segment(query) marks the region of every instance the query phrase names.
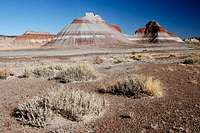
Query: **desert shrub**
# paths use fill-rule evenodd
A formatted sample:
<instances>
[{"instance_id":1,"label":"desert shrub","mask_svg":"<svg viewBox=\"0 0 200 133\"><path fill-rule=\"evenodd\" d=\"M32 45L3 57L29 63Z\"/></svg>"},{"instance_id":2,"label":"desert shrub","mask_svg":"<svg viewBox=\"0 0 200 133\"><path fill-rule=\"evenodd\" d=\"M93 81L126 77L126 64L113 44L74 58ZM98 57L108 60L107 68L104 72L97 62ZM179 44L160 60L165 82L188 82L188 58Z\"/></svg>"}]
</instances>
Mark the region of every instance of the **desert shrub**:
<instances>
[{"instance_id":1,"label":"desert shrub","mask_svg":"<svg viewBox=\"0 0 200 133\"><path fill-rule=\"evenodd\" d=\"M29 125L37 127L44 127L45 125L46 120L50 117L51 117L51 113L50 106L48 98L40 97L34 97L34 98L24 103L19 105L14 111L14 115L22 124Z\"/></svg>"},{"instance_id":2,"label":"desert shrub","mask_svg":"<svg viewBox=\"0 0 200 133\"><path fill-rule=\"evenodd\" d=\"M200 64L200 56L192 56L194 57L186 58L183 62L183 64Z\"/></svg>"},{"instance_id":3,"label":"desert shrub","mask_svg":"<svg viewBox=\"0 0 200 133\"><path fill-rule=\"evenodd\" d=\"M66 130L62 128L57 128L59 129L55 129L48 132L49 133L68 133L68 131L66 131Z\"/></svg>"},{"instance_id":4,"label":"desert shrub","mask_svg":"<svg viewBox=\"0 0 200 133\"><path fill-rule=\"evenodd\" d=\"M97 56L94 61L94 64L101 64L105 61L103 59L98 56Z\"/></svg>"},{"instance_id":5,"label":"desert shrub","mask_svg":"<svg viewBox=\"0 0 200 133\"><path fill-rule=\"evenodd\" d=\"M118 95L124 95L129 97L133 96L135 97L139 97L143 95L156 96L160 96L162 95L162 91L161 82L158 80L156 80L151 77L147 77L139 75L130 75L132 76L127 76L123 78L118 79L111 82L105 83L100 87L100 91L106 93L110 93Z\"/></svg>"},{"instance_id":6,"label":"desert shrub","mask_svg":"<svg viewBox=\"0 0 200 133\"><path fill-rule=\"evenodd\" d=\"M119 64L123 62L123 60L118 58L119 59L114 59L113 62L115 64Z\"/></svg>"},{"instance_id":7,"label":"desert shrub","mask_svg":"<svg viewBox=\"0 0 200 133\"><path fill-rule=\"evenodd\" d=\"M45 78L52 79L56 79L60 81L65 83L77 81L86 81L97 78L96 77L96 71L90 66L86 64L76 64L70 65L62 64L59 64L55 65L42 65L38 67L29 68L25 68L24 72L22 77L27 78L31 77L32 76L38 78L42 77Z\"/></svg>"},{"instance_id":8,"label":"desert shrub","mask_svg":"<svg viewBox=\"0 0 200 133\"><path fill-rule=\"evenodd\" d=\"M51 64L46 67L51 70L55 70L59 71L64 69L69 66L67 64L63 64L59 63L57 64Z\"/></svg>"},{"instance_id":9,"label":"desert shrub","mask_svg":"<svg viewBox=\"0 0 200 133\"><path fill-rule=\"evenodd\" d=\"M43 67L39 67L33 70L32 73L35 75L33 76L40 77L49 78L53 78L55 75L55 71L47 66L41 66Z\"/></svg>"},{"instance_id":10,"label":"desert shrub","mask_svg":"<svg viewBox=\"0 0 200 133\"><path fill-rule=\"evenodd\" d=\"M105 99L98 96L99 95L87 93L79 90L68 90L70 89L65 90L64 88L54 88L47 96L37 97L32 98L34 99L29 100L24 103L19 105L14 111L13 116L15 116L18 121L25 125L29 125L37 127L45 127L47 123L47 120L51 120L55 116L61 116L69 120L74 121L79 121L84 120L85 117L90 116L96 117L100 115L102 113L106 106L106 101Z\"/></svg>"},{"instance_id":11,"label":"desert shrub","mask_svg":"<svg viewBox=\"0 0 200 133\"><path fill-rule=\"evenodd\" d=\"M77 65L72 65L67 67L63 70L58 73L56 77L56 79L60 81L60 82L67 83L77 81L86 81L91 80L96 78L96 71L90 66L86 64L75 64Z\"/></svg>"},{"instance_id":12,"label":"desert shrub","mask_svg":"<svg viewBox=\"0 0 200 133\"><path fill-rule=\"evenodd\" d=\"M32 72L33 71L27 68L25 68L22 76L20 76L18 77L25 78L29 78L31 76Z\"/></svg>"},{"instance_id":13,"label":"desert shrub","mask_svg":"<svg viewBox=\"0 0 200 133\"><path fill-rule=\"evenodd\" d=\"M131 54L134 55L137 53L134 51L132 51Z\"/></svg>"},{"instance_id":14,"label":"desert shrub","mask_svg":"<svg viewBox=\"0 0 200 133\"><path fill-rule=\"evenodd\" d=\"M9 72L6 68L4 69L0 69L0 79L5 79L9 76Z\"/></svg>"},{"instance_id":15,"label":"desert shrub","mask_svg":"<svg viewBox=\"0 0 200 133\"><path fill-rule=\"evenodd\" d=\"M149 54L133 54L135 55L131 55L130 58L134 60L141 61L142 61L145 60L143 61L148 60L153 60L153 57Z\"/></svg>"},{"instance_id":16,"label":"desert shrub","mask_svg":"<svg viewBox=\"0 0 200 133\"><path fill-rule=\"evenodd\" d=\"M77 91L73 90L66 92L66 90L62 89L58 89L60 90L53 91L50 95L51 100L52 110L57 113L64 117L73 121L78 121L82 120L84 116L93 115L98 115L105 109L106 103L105 99L101 98L97 95L96 94L92 94L86 93L82 91Z\"/></svg>"},{"instance_id":17,"label":"desert shrub","mask_svg":"<svg viewBox=\"0 0 200 133\"><path fill-rule=\"evenodd\" d=\"M50 79L55 77L56 73L62 70L69 65L63 64L56 64L52 63L52 64L41 65L39 66L30 67L30 66L25 68L22 76L24 78L28 78L32 76L38 78L42 77L45 78L50 78Z\"/></svg>"}]
</instances>

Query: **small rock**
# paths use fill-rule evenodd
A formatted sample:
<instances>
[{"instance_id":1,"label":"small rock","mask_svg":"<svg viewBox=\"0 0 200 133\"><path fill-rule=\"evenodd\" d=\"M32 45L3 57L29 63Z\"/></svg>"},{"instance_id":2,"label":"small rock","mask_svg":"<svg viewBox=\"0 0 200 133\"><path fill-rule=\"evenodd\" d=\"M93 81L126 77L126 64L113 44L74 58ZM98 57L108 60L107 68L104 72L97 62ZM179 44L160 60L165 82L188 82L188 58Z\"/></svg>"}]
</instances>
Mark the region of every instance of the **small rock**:
<instances>
[{"instance_id":1,"label":"small rock","mask_svg":"<svg viewBox=\"0 0 200 133\"><path fill-rule=\"evenodd\" d=\"M165 125L167 123L163 120L162 119L162 124Z\"/></svg>"},{"instance_id":2,"label":"small rock","mask_svg":"<svg viewBox=\"0 0 200 133\"><path fill-rule=\"evenodd\" d=\"M130 115L125 114L118 116L123 119L130 119L132 117Z\"/></svg>"},{"instance_id":3,"label":"small rock","mask_svg":"<svg viewBox=\"0 0 200 133\"><path fill-rule=\"evenodd\" d=\"M150 127L152 127L150 128L155 130L158 129L158 123L154 124L156 125L153 124L152 123Z\"/></svg>"},{"instance_id":4,"label":"small rock","mask_svg":"<svg viewBox=\"0 0 200 133\"><path fill-rule=\"evenodd\" d=\"M107 67L104 68L106 69L111 69L112 67L111 66L107 66Z\"/></svg>"},{"instance_id":5,"label":"small rock","mask_svg":"<svg viewBox=\"0 0 200 133\"><path fill-rule=\"evenodd\" d=\"M183 127L179 127L179 131L185 131Z\"/></svg>"},{"instance_id":6,"label":"small rock","mask_svg":"<svg viewBox=\"0 0 200 133\"><path fill-rule=\"evenodd\" d=\"M189 133L189 128L186 128L185 131L187 133Z\"/></svg>"},{"instance_id":7,"label":"small rock","mask_svg":"<svg viewBox=\"0 0 200 133\"><path fill-rule=\"evenodd\" d=\"M169 129L167 133L173 133L175 132L171 129Z\"/></svg>"}]
</instances>

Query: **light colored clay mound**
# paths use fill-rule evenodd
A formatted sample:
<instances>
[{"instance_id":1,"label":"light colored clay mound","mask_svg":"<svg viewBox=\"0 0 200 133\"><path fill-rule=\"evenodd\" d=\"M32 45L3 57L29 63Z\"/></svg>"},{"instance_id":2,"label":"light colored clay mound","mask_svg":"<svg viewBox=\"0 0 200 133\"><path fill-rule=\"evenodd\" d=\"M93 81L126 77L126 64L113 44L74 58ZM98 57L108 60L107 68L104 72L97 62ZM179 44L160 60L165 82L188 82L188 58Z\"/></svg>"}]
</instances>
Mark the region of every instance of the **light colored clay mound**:
<instances>
[{"instance_id":1,"label":"light colored clay mound","mask_svg":"<svg viewBox=\"0 0 200 133\"><path fill-rule=\"evenodd\" d=\"M64 48L68 47L72 47L91 46L102 46L111 47L116 46L122 44L132 44L132 42L125 38L119 31L119 27L115 26L115 29L113 25L112 27L105 22L99 15L95 15L92 13L85 13L87 14L83 17L76 19L70 24L64 27L57 35L55 39L51 42L45 45L47 47L60 47Z\"/></svg>"},{"instance_id":2,"label":"light colored clay mound","mask_svg":"<svg viewBox=\"0 0 200 133\"><path fill-rule=\"evenodd\" d=\"M175 35L169 32L164 28L162 26L161 27L159 23L154 21L151 21L146 24L145 28L141 28L136 31L132 38L128 38L132 41L140 42L143 43L147 42L151 42L156 43L154 42L164 43L168 42L181 43L183 42L183 40Z\"/></svg>"}]
</instances>

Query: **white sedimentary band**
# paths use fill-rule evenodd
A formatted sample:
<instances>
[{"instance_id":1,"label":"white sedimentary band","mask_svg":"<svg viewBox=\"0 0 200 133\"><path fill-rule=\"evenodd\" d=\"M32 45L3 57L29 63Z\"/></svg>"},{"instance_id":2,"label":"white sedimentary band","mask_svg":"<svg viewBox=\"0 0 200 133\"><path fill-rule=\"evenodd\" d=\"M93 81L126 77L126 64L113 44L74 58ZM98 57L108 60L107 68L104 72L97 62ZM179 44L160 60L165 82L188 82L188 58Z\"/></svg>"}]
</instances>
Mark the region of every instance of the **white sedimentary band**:
<instances>
[{"instance_id":1,"label":"white sedimentary band","mask_svg":"<svg viewBox=\"0 0 200 133\"><path fill-rule=\"evenodd\" d=\"M52 35L48 32L37 32L31 31L27 31L23 34L29 34L42 35Z\"/></svg>"}]
</instances>

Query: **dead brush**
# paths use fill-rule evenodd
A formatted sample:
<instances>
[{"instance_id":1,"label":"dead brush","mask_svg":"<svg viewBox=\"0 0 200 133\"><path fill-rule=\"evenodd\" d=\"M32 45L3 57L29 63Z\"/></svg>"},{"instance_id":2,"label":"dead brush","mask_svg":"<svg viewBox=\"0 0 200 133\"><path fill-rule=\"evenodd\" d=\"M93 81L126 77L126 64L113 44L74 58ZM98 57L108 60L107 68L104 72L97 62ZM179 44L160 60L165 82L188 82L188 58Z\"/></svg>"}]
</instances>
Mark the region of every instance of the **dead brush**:
<instances>
[{"instance_id":1,"label":"dead brush","mask_svg":"<svg viewBox=\"0 0 200 133\"><path fill-rule=\"evenodd\" d=\"M144 53L146 54L135 54L130 56L131 59L135 60L140 61L153 60L153 58L150 54Z\"/></svg>"},{"instance_id":2,"label":"dead brush","mask_svg":"<svg viewBox=\"0 0 200 133\"><path fill-rule=\"evenodd\" d=\"M75 64L77 65L72 65L67 67L63 70L58 73L56 77L56 79L63 83L75 82L80 81L85 81L92 80L96 78L96 71L90 66L86 64Z\"/></svg>"},{"instance_id":3,"label":"dead brush","mask_svg":"<svg viewBox=\"0 0 200 133\"><path fill-rule=\"evenodd\" d=\"M41 78L55 79L63 83L67 83L77 81L86 81L91 80L96 78L96 71L89 65L84 63L82 64L77 64L69 65L65 64L47 65L42 65L38 67L29 68L25 68L24 72L22 77L27 78L32 77Z\"/></svg>"},{"instance_id":4,"label":"dead brush","mask_svg":"<svg viewBox=\"0 0 200 133\"><path fill-rule=\"evenodd\" d=\"M48 118L50 118L52 113L51 114L49 99L44 97L34 97L34 98L24 103L19 105L14 111L13 116L19 121L23 124L26 125L30 125L36 127L43 127L47 124L45 123Z\"/></svg>"},{"instance_id":5,"label":"dead brush","mask_svg":"<svg viewBox=\"0 0 200 133\"><path fill-rule=\"evenodd\" d=\"M0 68L0 79L7 79L7 78L10 74L9 70L5 68L3 69L4 68Z\"/></svg>"},{"instance_id":6,"label":"dead brush","mask_svg":"<svg viewBox=\"0 0 200 133\"><path fill-rule=\"evenodd\" d=\"M200 64L200 55L196 56L194 56L187 58L183 61L183 64Z\"/></svg>"},{"instance_id":7,"label":"dead brush","mask_svg":"<svg viewBox=\"0 0 200 133\"><path fill-rule=\"evenodd\" d=\"M161 82L158 80L156 80L151 77L147 77L139 75L133 75L129 76L126 76L122 78L117 79L107 83L102 84L100 88L100 92L107 93L109 93L117 95L124 95L130 97L138 97L147 95L152 96L162 96L162 89Z\"/></svg>"},{"instance_id":8,"label":"dead brush","mask_svg":"<svg viewBox=\"0 0 200 133\"><path fill-rule=\"evenodd\" d=\"M100 97L96 94L87 93L79 90L65 89L62 87L56 88L54 87L52 91L48 93L48 95L47 96L35 97L33 99L29 100L24 103L19 105L14 111L13 116L24 125L29 125L37 127L45 127L47 123L47 120L52 120L55 116L59 117L63 117L69 120L74 121L80 121L89 116L96 117L100 115L105 109L107 103L105 99Z\"/></svg>"},{"instance_id":9,"label":"dead brush","mask_svg":"<svg viewBox=\"0 0 200 133\"><path fill-rule=\"evenodd\" d=\"M24 78L28 78L32 76L38 78L42 77L44 78L48 78L50 79L55 77L56 73L62 70L69 65L65 64L58 64L52 63L50 64L42 65L34 67L29 67L31 66L25 67L24 72L22 76Z\"/></svg>"},{"instance_id":10,"label":"dead brush","mask_svg":"<svg viewBox=\"0 0 200 133\"><path fill-rule=\"evenodd\" d=\"M98 95L94 94L86 93L82 91L78 90L78 91L73 90L65 92L67 91L63 89L59 89L59 90L52 91L52 92L49 96L51 102L52 108L52 110L63 117L64 117L73 121L80 121L84 119L84 116L92 115L97 116L105 109L106 105L106 101L104 98L100 98Z\"/></svg>"},{"instance_id":11,"label":"dead brush","mask_svg":"<svg viewBox=\"0 0 200 133\"><path fill-rule=\"evenodd\" d=\"M49 66L40 66L42 67L35 68L32 72L34 75L35 76L38 78L40 77L47 78L53 78L55 76L55 72L54 69L49 68Z\"/></svg>"}]
</instances>

